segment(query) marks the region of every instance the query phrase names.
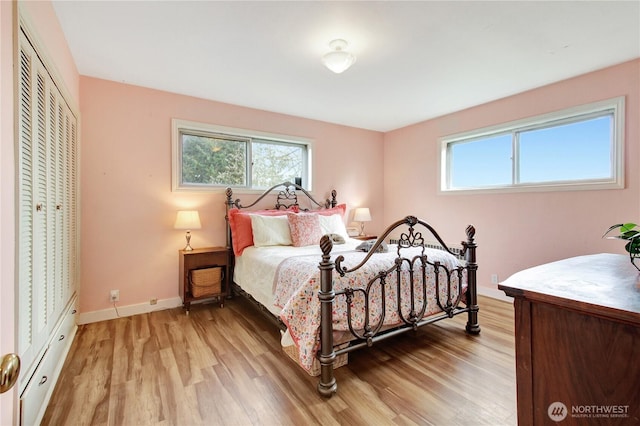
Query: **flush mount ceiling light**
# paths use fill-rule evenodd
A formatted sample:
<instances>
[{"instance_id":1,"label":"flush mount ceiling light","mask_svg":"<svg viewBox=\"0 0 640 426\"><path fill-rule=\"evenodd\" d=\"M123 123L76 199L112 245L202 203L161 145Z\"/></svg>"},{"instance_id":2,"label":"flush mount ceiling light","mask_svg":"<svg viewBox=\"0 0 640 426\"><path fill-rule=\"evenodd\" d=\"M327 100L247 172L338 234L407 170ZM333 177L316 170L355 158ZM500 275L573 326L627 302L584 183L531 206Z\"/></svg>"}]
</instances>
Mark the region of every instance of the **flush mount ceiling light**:
<instances>
[{"instance_id":1,"label":"flush mount ceiling light","mask_svg":"<svg viewBox=\"0 0 640 426\"><path fill-rule=\"evenodd\" d=\"M322 63L329 69L335 73L341 73L349 68L356 61L356 57L352 54L344 50L349 45L344 39L336 39L328 43L332 51L322 56Z\"/></svg>"}]
</instances>

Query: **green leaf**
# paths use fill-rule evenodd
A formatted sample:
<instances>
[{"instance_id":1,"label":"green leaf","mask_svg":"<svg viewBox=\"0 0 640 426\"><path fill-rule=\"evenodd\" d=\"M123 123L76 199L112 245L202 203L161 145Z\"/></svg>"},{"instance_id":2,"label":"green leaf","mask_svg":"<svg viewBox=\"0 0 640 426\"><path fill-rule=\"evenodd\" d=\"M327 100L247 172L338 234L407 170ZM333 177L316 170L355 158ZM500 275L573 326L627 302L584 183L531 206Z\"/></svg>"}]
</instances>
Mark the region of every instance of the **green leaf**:
<instances>
[{"instance_id":1,"label":"green leaf","mask_svg":"<svg viewBox=\"0 0 640 426\"><path fill-rule=\"evenodd\" d=\"M612 226L603 234L602 238L604 238L610 232L615 229L620 228L624 226L624 224L617 224ZM607 237L610 238L617 238L615 237Z\"/></svg>"},{"instance_id":2,"label":"green leaf","mask_svg":"<svg viewBox=\"0 0 640 426\"><path fill-rule=\"evenodd\" d=\"M624 239L631 240L638 237L640 235L640 231L635 230L631 230L629 231L623 232L620 237Z\"/></svg>"},{"instance_id":3,"label":"green leaf","mask_svg":"<svg viewBox=\"0 0 640 426\"><path fill-rule=\"evenodd\" d=\"M640 241L639 239L635 239L630 241L625 245L625 250L631 254L640 254Z\"/></svg>"},{"instance_id":4,"label":"green leaf","mask_svg":"<svg viewBox=\"0 0 640 426\"><path fill-rule=\"evenodd\" d=\"M633 230L637 225L634 223L626 223L622 225L621 228L620 232L623 233Z\"/></svg>"}]
</instances>

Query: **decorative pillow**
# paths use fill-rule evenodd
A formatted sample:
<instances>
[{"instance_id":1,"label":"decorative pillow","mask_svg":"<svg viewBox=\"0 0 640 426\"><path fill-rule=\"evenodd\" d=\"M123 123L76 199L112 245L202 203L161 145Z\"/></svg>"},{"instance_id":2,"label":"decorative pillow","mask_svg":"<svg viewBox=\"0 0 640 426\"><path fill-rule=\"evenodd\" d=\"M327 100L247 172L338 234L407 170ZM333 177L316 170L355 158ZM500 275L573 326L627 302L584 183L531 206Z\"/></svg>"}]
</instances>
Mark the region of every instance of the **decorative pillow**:
<instances>
[{"instance_id":1,"label":"decorative pillow","mask_svg":"<svg viewBox=\"0 0 640 426\"><path fill-rule=\"evenodd\" d=\"M356 250L364 251L365 252L369 252L372 248L376 241L377 240L368 240L356 246ZM388 247L386 243L382 242L382 244L377 248L376 252L388 252Z\"/></svg>"},{"instance_id":2,"label":"decorative pillow","mask_svg":"<svg viewBox=\"0 0 640 426\"><path fill-rule=\"evenodd\" d=\"M320 226L323 235L332 234L337 234L341 236L346 239L348 235L346 228L341 215L337 214L334 214L329 216L319 215Z\"/></svg>"},{"instance_id":3,"label":"decorative pillow","mask_svg":"<svg viewBox=\"0 0 640 426\"><path fill-rule=\"evenodd\" d=\"M341 218L345 216L344 215L346 211L346 204L340 204L335 207L327 209L315 210L313 210L313 213L317 213L318 215L325 216L329 216L337 214L339 214Z\"/></svg>"},{"instance_id":4,"label":"decorative pillow","mask_svg":"<svg viewBox=\"0 0 640 426\"><path fill-rule=\"evenodd\" d=\"M292 242L294 246L298 247L319 244L321 238L323 234L320 227L319 216L315 213L289 213L287 216L288 218Z\"/></svg>"},{"instance_id":5,"label":"decorative pillow","mask_svg":"<svg viewBox=\"0 0 640 426\"><path fill-rule=\"evenodd\" d=\"M283 215L277 216L273 216L250 214L253 238L253 242L256 247L283 245L285 246L292 245L292 241L289 226L288 217Z\"/></svg>"},{"instance_id":6,"label":"decorative pillow","mask_svg":"<svg viewBox=\"0 0 640 426\"><path fill-rule=\"evenodd\" d=\"M235 208L230 209L228 212L229 225L231 229L234 255L240 256L245 248L253 245L253 233L251 223L251 218L250 214L255 214L271 216L286 216L288 212L298 212L298 206L293 206L287 210L270 210L246 211Z\"/></svg>"},{"instance_id":7,"label":"decorative pillow","mask_svg":"<svg viewBox=\"0 0 640 426\"><path fill-rule=\"evenodd\" d=\"M333 243L334 244L338 245L341 244L345 244L345 238L338 234L334 234L332 233L330 234L325 234L330 238Z\"/></svg>"}]
</instances>

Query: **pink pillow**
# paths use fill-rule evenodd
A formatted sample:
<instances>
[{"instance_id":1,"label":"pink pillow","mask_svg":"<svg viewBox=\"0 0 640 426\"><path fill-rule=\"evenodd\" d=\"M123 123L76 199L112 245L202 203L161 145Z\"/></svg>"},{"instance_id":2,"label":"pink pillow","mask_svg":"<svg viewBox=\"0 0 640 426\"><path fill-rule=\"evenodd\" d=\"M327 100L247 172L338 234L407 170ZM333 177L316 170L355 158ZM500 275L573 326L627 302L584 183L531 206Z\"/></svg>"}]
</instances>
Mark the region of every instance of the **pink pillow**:
<instances>
[{"instance_id":1,"label":"pink pillow","mask_svg":"<svg viewBox=\"0 0 640 426\"><path fill-rule=\"evenodd\" d=\"M319 244L322 234L319 218L316 213L287 213L293 246L298 247Z\"/></svg>"},{"instance_id":2,"label":"pink pillow","mask_svg":"<svg viewBox=\"0 0 640 426\"><path fill-rule=\"evenodd\" d=\"M245 247L254 245L253 238L253 233L250 214L256 214L268 216L274 216L287 215L288 212L298 212L298 206L293 206L286 210L269 210L247 211L233 208L228 211L228 217L232 235L232 242L234 254L237 256L241 255Z\"/></svg>"},{"instance_id":3,"label":"pink pillow","mask_svg":"<svg viewBox=\"0 0 640 426\"><path fill-rule=\"evenodd\" d=\"M337 207L327 209L313 210L313 213L316 213L320 215L326 216L330 216L335 214L339 214L343 218L346 210L346 204L340 204L336 206Z\"/></svg>"}]
</instances>

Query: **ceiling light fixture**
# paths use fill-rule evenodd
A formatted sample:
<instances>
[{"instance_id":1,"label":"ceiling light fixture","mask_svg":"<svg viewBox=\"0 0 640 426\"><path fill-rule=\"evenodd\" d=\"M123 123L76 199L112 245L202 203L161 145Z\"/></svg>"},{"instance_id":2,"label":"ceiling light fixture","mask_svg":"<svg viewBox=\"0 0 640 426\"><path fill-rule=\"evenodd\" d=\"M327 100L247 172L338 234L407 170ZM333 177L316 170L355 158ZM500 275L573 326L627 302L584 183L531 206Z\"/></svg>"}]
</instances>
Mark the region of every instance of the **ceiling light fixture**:
<instances>
[{"instance_id":1,"label":"ceiling light fixture","mask_svg":"<svg viewBox=\"0 0 640 426\"><path fill-rule=\"evenodd\" d=\"M352 54L344 50L348 45L347 41L340 39L335 39L330 42L329 45L332 51L322 56L322 62L327 68L335 73L341 73L348 69L356 61L356 57Z\"/></svg>"}]
</instances>

